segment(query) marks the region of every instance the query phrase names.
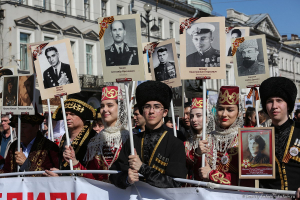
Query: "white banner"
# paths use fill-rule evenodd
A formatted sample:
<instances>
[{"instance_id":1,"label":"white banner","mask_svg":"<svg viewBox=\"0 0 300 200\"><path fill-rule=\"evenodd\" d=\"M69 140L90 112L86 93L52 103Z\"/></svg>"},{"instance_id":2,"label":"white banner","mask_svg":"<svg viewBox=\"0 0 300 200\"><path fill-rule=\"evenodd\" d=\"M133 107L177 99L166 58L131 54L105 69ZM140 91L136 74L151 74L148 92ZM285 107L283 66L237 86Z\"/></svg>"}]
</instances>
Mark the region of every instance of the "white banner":
<instances>
[{"instance_id":1,"label":"white banner","mask_svg":"<svg viewBox=\"0 0 300 200\"><path fill-rule=\"evenodd\" d=\"M186 200L184 199L193 200L205 199L214 200L212 199L223 200L260 199L273 199L272 195L261 194L257 193L255 194L251 193L209 189L196 187L182 188L173 188L165 189L153 187L143 182L139 182L125 190L120 189L111 184L103 182L77 177L55 177L51 178L45 177L36 178L28 177L23 178L0 178L0 200L124 200L138 200L142 199L147 200ZM276 196L276 199L290 199L286 196Z\"/></svg>"}]
</instances>

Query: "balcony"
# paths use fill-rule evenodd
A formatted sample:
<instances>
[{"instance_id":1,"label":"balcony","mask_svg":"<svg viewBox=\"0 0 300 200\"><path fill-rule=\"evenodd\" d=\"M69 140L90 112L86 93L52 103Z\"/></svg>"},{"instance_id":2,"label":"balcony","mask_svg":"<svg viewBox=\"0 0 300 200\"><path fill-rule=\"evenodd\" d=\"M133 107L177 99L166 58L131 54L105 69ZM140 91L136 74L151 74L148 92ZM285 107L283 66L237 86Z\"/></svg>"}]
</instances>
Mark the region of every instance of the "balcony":
<instances>
[{"instance_id":1,"label":"balcony","mask_svg":"<svg viewBox=\"0 0 300 200\"><path fill-rule=\"evenodd\" d=\"M82 91L86 91L97 92L101 91L102 87L104 87L104 81L102 76L98 76L92 75L80 74L82 75L79 75L80 86L82 90Z\"/></svg>"}]
</instances>

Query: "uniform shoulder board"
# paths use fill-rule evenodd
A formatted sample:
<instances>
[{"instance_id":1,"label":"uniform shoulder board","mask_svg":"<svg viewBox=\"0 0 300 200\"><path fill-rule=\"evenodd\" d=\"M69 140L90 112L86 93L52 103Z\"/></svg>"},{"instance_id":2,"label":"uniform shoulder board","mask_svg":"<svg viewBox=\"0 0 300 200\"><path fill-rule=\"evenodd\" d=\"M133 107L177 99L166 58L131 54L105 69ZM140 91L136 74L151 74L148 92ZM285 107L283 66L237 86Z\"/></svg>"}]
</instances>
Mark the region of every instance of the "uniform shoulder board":
<instances>
[{"instance_id":1,"label":"uniform shoulder board","mask_svg":"<svg viewBox=\"0 0 300 200\"><path fill-rule=\"evenodd\" d=\"M105 47L105 50L109 50L111 47L112 46L109 46Z\"/></svg>"}]
</instances>

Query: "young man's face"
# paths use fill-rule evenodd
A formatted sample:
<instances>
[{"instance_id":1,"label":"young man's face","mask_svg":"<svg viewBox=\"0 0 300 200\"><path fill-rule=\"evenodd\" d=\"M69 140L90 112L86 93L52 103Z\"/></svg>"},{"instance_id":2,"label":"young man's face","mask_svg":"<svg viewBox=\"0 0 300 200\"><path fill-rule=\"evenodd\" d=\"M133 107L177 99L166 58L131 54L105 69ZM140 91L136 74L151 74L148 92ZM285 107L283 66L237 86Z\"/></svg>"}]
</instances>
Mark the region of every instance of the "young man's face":
<instances>
[{"instance_id":1,"label":"young man's face","mask_svg":"<svg viewBox=\"0 0 300 200\"><path fill-rule=\"evenodd\" d=\"M164 52L158 52L158 58L161 64L162 62L163 64L167 62L168 56L168 52L166 51L162 51Z\"/></svg>"},{"instance_id":2,"label":"young man's face","mask_svg":"<svg viewBox=\"0 0 300 200\"><path fill-rule=\"evenodd\" d=\"M48 51L47 54L47 59L51 66L53 66L53 67L57 65L59 61L59 56L58 52L57 52L53 50L52 51Z\"/></svg>"},{"instance_id":3,"label":"young man's face","mask_svg":"<svg viewBox=\"0 0 300 200\"><path fill-rule=\"evenodd\" d=\"M186 127L190 127L190 112L191 108L190 107L186 107L185 109L184 107L184 116L183 121Z\"/></svg>"},{"instance_id":4,"label":"young man's face","mask_svg":"<svg viewBox=\"0 0 300 200\"><path fill-rule=\"evenodd\" d=\"M133 113L134 117L133 118L136 125L140 127L143 126L145 126L146 122L145 121L145 117L144 119L143 115L141 115L138 109L135 109Z\"/></svg>"},{"instance_id":5,"label":"young man's face","mask_svg":"<svg viewBox=\"0 0 300 200\"><path fill-rule=\"evenodd\" d=\"M144 106L143 111L143 115L146 121L146 126L151 129L155 129L160 127L161 126L163 122L162 119L167 115L168 111L168 109L164 109L164 107L160 102L156 101L148 101Z\"/></svg>"},{"instance_id":6,"label":"young man's face","mask_svg":"<svg viewBox=\"0 0 300 200\"><path fill-rule=\"evenodd\" d=\"M282 98L278 97L270 97L272 98L268 98L266 102L266 109L268 114L272 120L272 121L274 124L275 125L279 123L279 125L280 125L285 122L288 118L288 106L287 104Z\"/></svg>"},{"instance_id":7,"label":"young man's face","mask_svg":"<svg viewBox=\"0 0 300 200\"><path fill-rule=\"evenodd\" d=\"M204 33L195 35L194 34L192 40L194 45L198 52L203 51L205 51L211 47L211 43L213 42L213 37L212 39L211 34L209 31L208 33Z\"/></svg>"}]
</instances>

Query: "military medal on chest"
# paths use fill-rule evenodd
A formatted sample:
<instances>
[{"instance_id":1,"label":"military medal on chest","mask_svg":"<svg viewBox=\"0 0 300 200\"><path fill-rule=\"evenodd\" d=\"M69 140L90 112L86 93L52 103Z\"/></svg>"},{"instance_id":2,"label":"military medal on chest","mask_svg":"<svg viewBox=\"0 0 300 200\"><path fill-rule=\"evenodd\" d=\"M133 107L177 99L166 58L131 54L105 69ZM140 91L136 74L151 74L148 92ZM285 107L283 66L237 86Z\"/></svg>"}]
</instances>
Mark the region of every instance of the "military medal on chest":
<instances>
[{"instance_id":1,"label":"military medal on chest","mask_svg":"<svg viewBox=\"0 0 300 200\"><path fill-rule=\"evenodd\" d=\"M228 153L224 154L221 158L221 162L224 166L225 165L229 162L229 158L227 154Z\"/></svg>"}]
</instances>

